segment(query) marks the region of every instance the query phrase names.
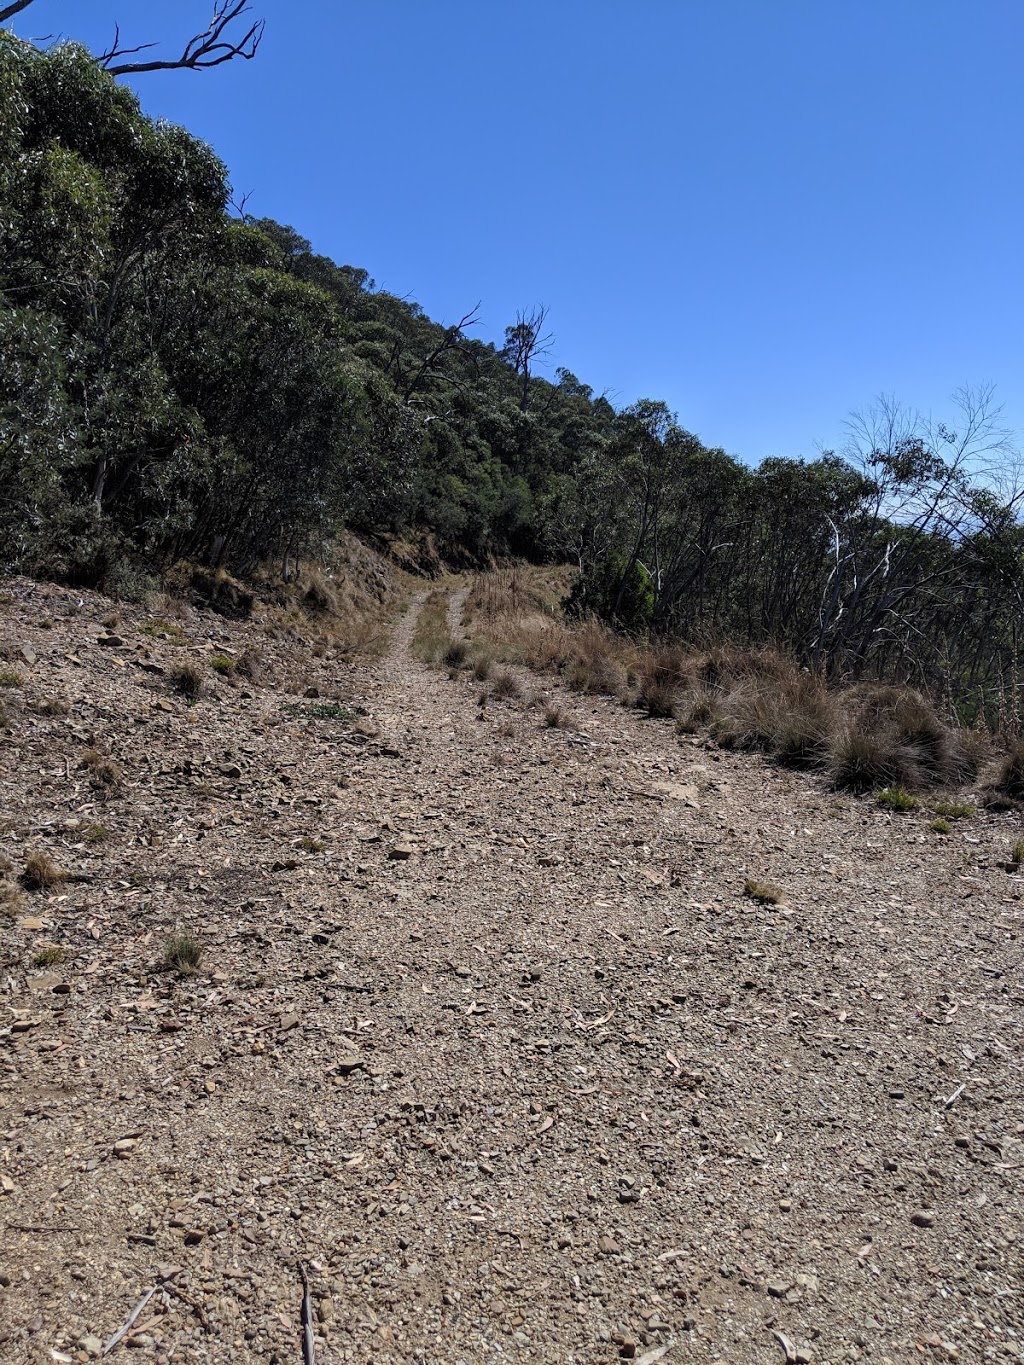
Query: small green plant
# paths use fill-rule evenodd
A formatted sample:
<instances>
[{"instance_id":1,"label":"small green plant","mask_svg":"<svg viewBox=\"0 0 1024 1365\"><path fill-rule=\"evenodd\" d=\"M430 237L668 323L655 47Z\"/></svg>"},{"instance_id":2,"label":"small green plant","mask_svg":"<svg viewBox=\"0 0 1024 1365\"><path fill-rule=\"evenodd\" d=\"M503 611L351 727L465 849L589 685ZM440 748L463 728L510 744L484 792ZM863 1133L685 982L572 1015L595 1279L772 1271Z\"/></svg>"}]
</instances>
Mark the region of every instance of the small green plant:
<instances>
[{"instance_id":1,"label":"small green plant","mask_svg":"<svg viewBox=\"0 0 1024 1365\"><path fill-rule=\"evenodd\" d=\"M16 669L5 667L0 669L0 687L11 688L16 688L22 686L22 678L20 673Z\"/></svg>"},{"instance_id":2,"label":"small green plant","mask_svg":"<svg viewBox=\"0 0 1024 1365\"><path fill-rule=\"evenodd\" d=\"M106 840L108 836L108 830L104 825L97 823L89 823L82 828L81 833L81 837L86 843L97 844Z\"/></svg>"},{"instance_id":3,"label":"small green plant","mask_svg":"<svg viewBox=\"0 0 1024 1365\"><path fill-rule=\"evenodd\" d=\"M301 716L313 720L332 720L342 722L350 722L355 719L356 713L342 704L334 702L322 702L316 704L300 706L295 704L290 704L287 709L294 715Z\"/></svg>"},{"instance_id":4,"label":"small green plant","mask_svg":"<svg viewBox=\"0 0 1024 1365\"><path fill-rule=\"evenodd\" d=\"M230 676L235 672L236 666L236 660L231 656L224 654L215 654L210 657L209 662L210 667L217 673L222 676Z\"/></svg>"},{"instance_id":5,"label":"small green plant","mask_svg":"<svg viewBox=\"0 0 1024 1365\"><path fill-rule=\"evenodd\" d=\"M567 714L555 703L550 703L545 707L543 722L545 727L554 729L567 727L570 723Z\"/></svg>"},{"instance_id":6,"label":"small green plant","mask_svg":"<svg viewBox=\"0 0 1024 1365\"><path fill-rule=\"evenodd\" d=\"M319 840L311 836L305 835L300 841L300 846L302 850L311 853L319 853L324 850L325 844Z\"/></svg>"},{"instance_id":7,"label":"small green plant","mask_svg":"<svg viewBox=\"0 0 1024 1365\"><path fill-rule=\"evenodd\" d=\"M0 701L0 731L5 730L9 728L9 720L6 709L4 706L2 701Z\"/></svg>"},{"instance_id":8,"label":"small green plant","mask_svg":"<svg viewBox=\"0 0 1024 1365\"><path fill-rule=\"evenodd\" d=\"M26 889L35 891L52 889L67 879L67 873L60 869L45 852L35 851L28 855L21 879Z\"/></svg>"},{"instance_id":9,"label":"small green plant","mask_svg":"<svg viewBox=\"0 0 1024 1365\"><path fill-rule=\"evenodd\" d=\"M476 680L482 682L486 681L490 677L493 666L493 659L489 654L481 653L476 656L473 667L473 675Z\"/></svg>"},{"instance_id":10,"label":"small green plant","mask_svg":"<svg viewBox=\"0 0 1024 1365\"><path fill-rule=\"evenodd\" d=\"M1011 862L1019 866L1024 862L1024 837L1016 841L1011 850Z\"/></svg>"},{"instance_id":11,"label":"small green plant","mask_svg":"<svg viewBox=\"0 0 1024 1365\"><path fill-rule=\"evenodd\" d=\"M174 644L185 644L187 637L178 623L168 621L162 618L151 618L142 622L138 627L139 633L153 638L166 637Z\"/></svg>"},{"instance_id":12,"label":"small green plant","mask_svg":"<svg viewBox=\"0 0 1024 1365\"><path fill-rule=\"evenodd\" d=\"M41 949L33 956L33 963L38 969L59 964L65 960L66 954L65 949L58 945L47 945Z\"/></svg>"},{"instance_id":13,"label":"small green plant","mask_svg":"<svg viewBox=\"0 0 1024 1365\"><path fill-rule=\"evenodd\" d=\"M941 801L934 804L932 808L935 815L943 819L957 819L973 816L976 812L976 808L971 802L953 801Z\"/></svg>"},{"instance_id":14,"label":"small green plant","mask_svg":"<svg viewBox=\"0 0 1024 1365\"><path fill-rule=\"evenodd\" d=\"M875 798L879 805L894 811L904 812L919 808L921 804L920 800L901 786L892 785L875 792Z\"/></svg>"},{"instance_id":15,"label":"small green plant","mask_svg":"<svg viewBox=\"0 0 1024 1365\"><path fill-rule=\"evenodd\" d=\"M200 667L194 663L186 663L173 667L168 673L168 679L172 687L181 694L191 703L196 702L202 694L204 683L203 673Z\"/></svg>"},{"instance_id":16,"label":"small green plant","mask_svg":"<svg viewBox=\"0 0 1024 1365\"><path fill-rule=\"evenodd\" d=\"M781 905L785 903L785 894L779 887L773 884L760 882L749 877L744 883L743 894L758 903L776 905Z\"/></svg>"},{"instance_id":17,"label":"small green plant","mask_svg":"<svg viewBox=\"0 0 1024 1365\"><path fill-rule=\"evenodd\" d=\"M202 958L202 944L191 932L180 930L170 934L165 944L164 959L165 966L181 975L190 975L196 973Z\"/></svg>"},{"instance_id":18,"label":"small green plant","mask_svg":"<svg viewBox=\"0 0 1024 1365\"><path fill-rule=\"evenodd\" d=\"M952 831L952 825L947 819L939 818L931 822L930 828L934 832L943 835L949 835Z\"/></svg>"}]
</instances>

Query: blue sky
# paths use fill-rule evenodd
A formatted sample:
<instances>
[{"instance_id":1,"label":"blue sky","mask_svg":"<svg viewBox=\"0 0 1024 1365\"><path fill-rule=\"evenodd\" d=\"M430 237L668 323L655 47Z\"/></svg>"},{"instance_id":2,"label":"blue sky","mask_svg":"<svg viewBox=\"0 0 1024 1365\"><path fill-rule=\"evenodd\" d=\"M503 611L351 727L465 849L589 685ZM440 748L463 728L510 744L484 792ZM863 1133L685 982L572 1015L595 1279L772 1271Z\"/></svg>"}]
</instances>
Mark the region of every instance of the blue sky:
<instances>
[{"instance_id":1,"label":"blue sky","mask_svg":"<svg viewBox=\"0 0 1024 1365\"><path fill-rule=\"evenodd\" d=\"M454 321L480 299L483 338L499 340L518 309L546 303L555 340L551 358L621 405L643 396L663 398L702 439L753 462L772 454L807 455L841 442L843 417L884 390L941 417L951 391L963 383L994 383L1008 422L1024 440L1024 185L1024 4L1019 0L580 0L252 0L268 27L258 58L210 72L139 76L137 86L147 112L182 123L216 147L251 212L288 222L334 259L367 268L380 286L415 299L437 320ZM210 0L37 0L14 24L25 38L57 31L101 47L119 19L124 40L164 39L169 52L207 21Z\"/></svg>"}]
</instances>

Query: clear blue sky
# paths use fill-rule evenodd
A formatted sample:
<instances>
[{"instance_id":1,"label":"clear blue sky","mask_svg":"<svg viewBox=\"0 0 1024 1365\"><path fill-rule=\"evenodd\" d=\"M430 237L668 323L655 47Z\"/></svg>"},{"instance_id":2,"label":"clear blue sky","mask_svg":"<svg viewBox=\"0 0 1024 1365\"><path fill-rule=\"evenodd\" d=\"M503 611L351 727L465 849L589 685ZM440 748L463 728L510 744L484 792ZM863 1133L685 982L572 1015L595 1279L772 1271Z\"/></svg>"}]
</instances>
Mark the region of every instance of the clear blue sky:
<instances>
[{"instance_id":1,"label":"clear blue sky","mask_svg":"<svg viewBox=\"0 0 1024 1365\"><path fill-rule=\"evenodd\" d=\"M290 223L335 260L365 267L383 288L417 299L434 318L451 322L481 300L482 338L499 340L518 309L545 302L556 341L551 357L621 405L641 396L663 398L701 438L753 462L772 454L807 455L840 442L843 416L884 390L940 417L950 392L962 383L995 382L1009 422L1024 438L1024 79L1024 0L354 0L252 0L268 26L258 58L210 72L143 76L136 83L147 112L180 122L215 146L252 213ZM165 39L168 52L207 22L210 0L38 0L14 24L23 37L59 31L99 47L119 19L125 40Z\"/></svg>"}]
</instances>

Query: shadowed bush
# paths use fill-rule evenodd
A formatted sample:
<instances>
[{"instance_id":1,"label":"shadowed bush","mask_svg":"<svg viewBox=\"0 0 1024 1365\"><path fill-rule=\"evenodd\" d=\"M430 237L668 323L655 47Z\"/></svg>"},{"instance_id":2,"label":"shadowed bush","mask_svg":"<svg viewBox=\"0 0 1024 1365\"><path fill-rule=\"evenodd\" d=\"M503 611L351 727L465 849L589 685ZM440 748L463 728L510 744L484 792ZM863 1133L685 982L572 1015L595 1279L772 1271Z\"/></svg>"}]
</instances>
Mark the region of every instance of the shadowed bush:
<instances>
[{"instance_id":1,"label":"shadowed bush","mask_svg":"<svg viewBox=\"0 0 1024 1365\"><path fill-rule=\"evenodd\" d=\"M1004 758L1000 766L995 785L999 791L1014 800L1024 800L1024 741L1018 741Z\"/></svg>"},{"instance_id":2,"label":"shadowed bush","mask_svg":"<svg viewBox=\"0 0 1024 1365\"><path fill-rule=\"evenodd\" d=\"M832 784L839 789L862 792L890 786L913 788L923 784L924 774L915 751L901 741L894 731L869 731L852 724L840 732L831 749Z\"/></svg>"}]
</instances>

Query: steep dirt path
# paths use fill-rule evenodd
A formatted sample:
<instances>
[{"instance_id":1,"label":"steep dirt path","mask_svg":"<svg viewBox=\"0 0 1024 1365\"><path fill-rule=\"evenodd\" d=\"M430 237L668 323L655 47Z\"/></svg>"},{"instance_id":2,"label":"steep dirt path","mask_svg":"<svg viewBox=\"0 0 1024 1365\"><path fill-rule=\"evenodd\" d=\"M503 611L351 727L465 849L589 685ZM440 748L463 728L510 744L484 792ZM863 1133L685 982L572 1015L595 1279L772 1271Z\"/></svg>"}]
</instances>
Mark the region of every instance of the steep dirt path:
<instances>
[{"instance_id":1,"label":"steep dirt path","mask_svg":"<svg viewBox=\"0 0 1024 1365\"><path fill-rule=\"evenodd\" d=\"M600 700L560 696L573 727L549 729L525 698L480 704L480 686L423 667L409 655L418 602L404 619L379 670L343 672L325 661L318 689L343 691L367 714L349 730L269 693L152 723L147 738L167 769L230 732L247 796L199 811L161 788L171 839L152 851L135 842L134 876L104 900L100 945L75 978L58 1022L10 1036L8 1248L0 1359L41 1361L113 1330L163 1274L138 1351L160 1360L297 1360L298 1259L310 1265L324 1361L750 1362L1023 1358L1020 1242L1023 1147L1020 891L996 862L1012 822L978 821L943 845L917 820L893 818L748 757L722 754ZM202 927L210 976L171 985L147 969L149 937L176 922ZM97 915L87 887L53 895L44 908L54 934ZM760 906L742 894L748 875L779 883L786 903ZM29 1019L41 997L19 967L9 1001Z\"/></svg>"}]
</instances>

